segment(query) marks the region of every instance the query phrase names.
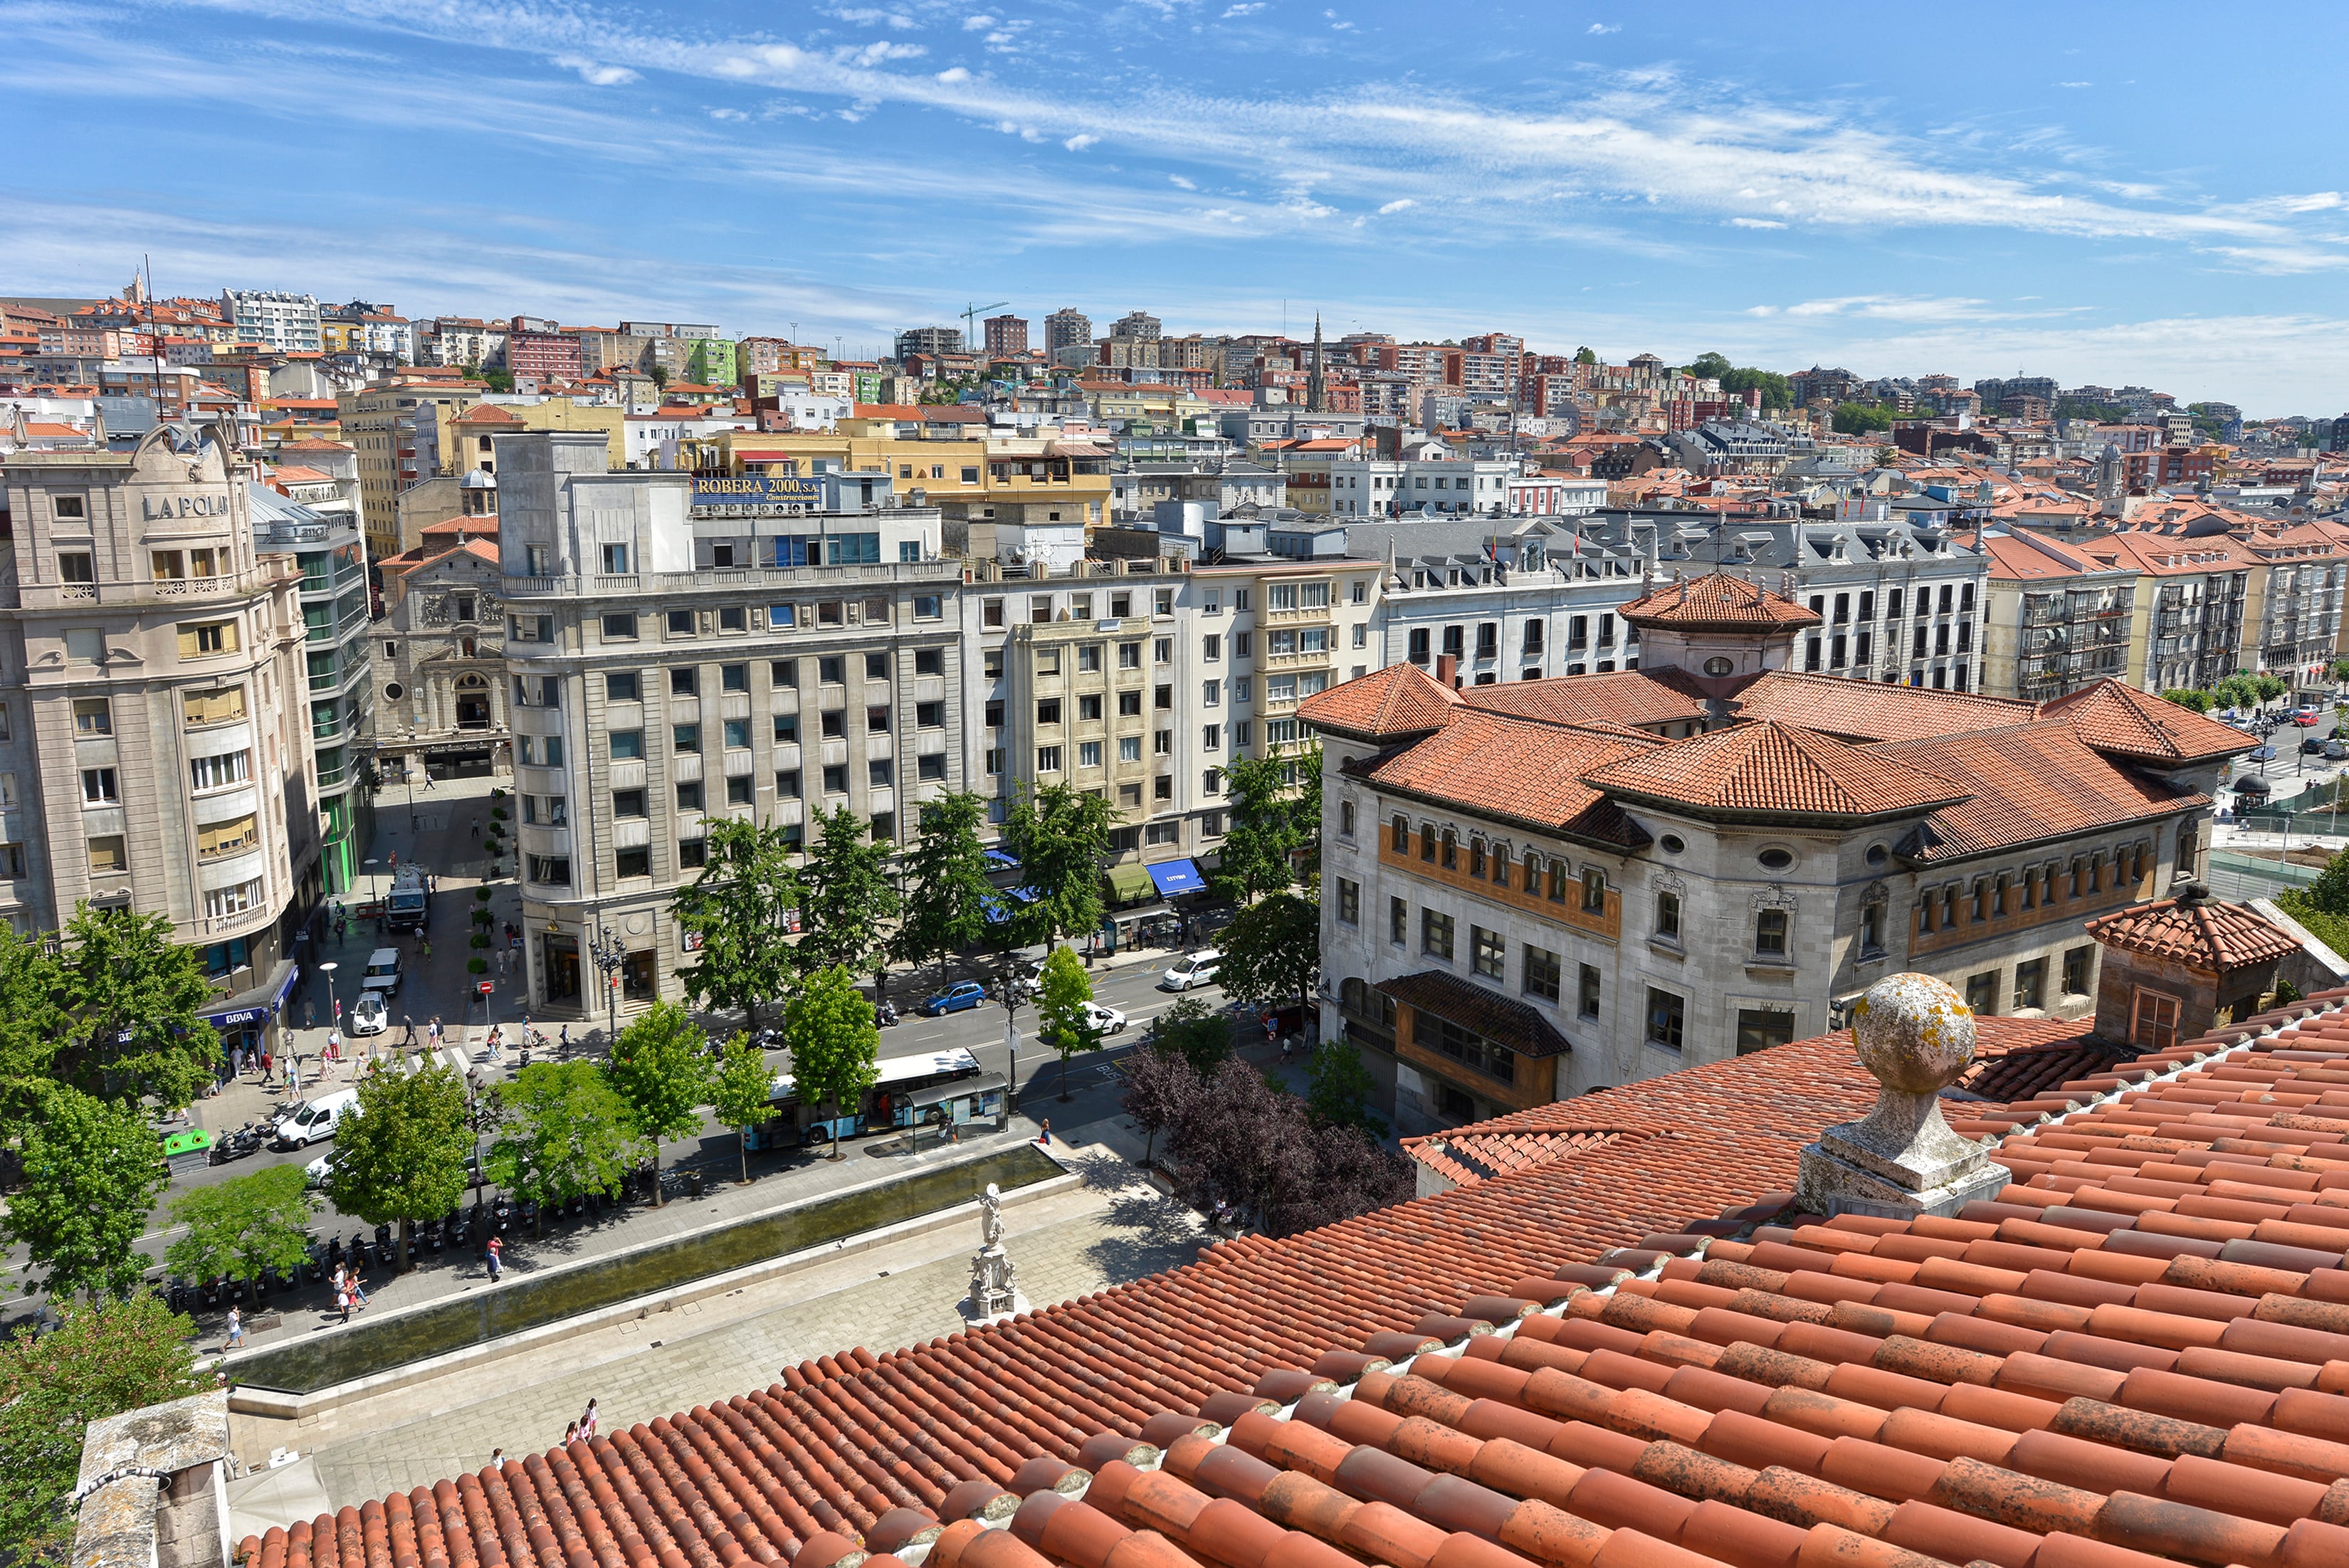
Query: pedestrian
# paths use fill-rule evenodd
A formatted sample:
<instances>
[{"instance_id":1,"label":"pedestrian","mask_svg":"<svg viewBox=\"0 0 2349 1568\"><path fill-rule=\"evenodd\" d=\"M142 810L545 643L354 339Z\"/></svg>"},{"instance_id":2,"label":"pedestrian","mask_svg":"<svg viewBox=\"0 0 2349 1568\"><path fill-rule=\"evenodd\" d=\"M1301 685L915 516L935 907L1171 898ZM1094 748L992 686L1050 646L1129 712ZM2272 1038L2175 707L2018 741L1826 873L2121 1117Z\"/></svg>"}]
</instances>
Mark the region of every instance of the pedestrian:
<instances>
[{"instance_id":1,"label":"pedestrian","mask_svg":"<svg viewBox=\"0 0 2349 1568\"><path fill-rule=\"evenodd\" d=\"M419 934L419 944L420 955L423 960L429 961L431 956L431 948L429 937Z\"/></svg>"},{"instance_id":2,"label":"pedestrian","mask_svg":"<svg viewBox=\"0 0 2349 1568\"><path fill-rule=\"evenodd\" d=\"M563 1440L564 1446L567 1448L580 1440L579 1426L577 1420L568 1423Z\"/></svg>"},{"instance_id":3,"label":"pedestrian","mask_svg":"<svg viewBox=\"0 0 2349 1568\"><path fill-rule=\"evenodd\" d=\"M403 1047L412 1047L416 1041L416 1028L411 1016L403 1015L403 1022L405 1033L402 1044Z\"/></svg>"},{"instance_id":4,"label":"pedestrian","mask_svg":"<svg viewBox=\"0 0 2349 1568\"><path fill-rule=\"evenodd\" d=\"M502 1276L502 1238L492 1235L489 1240L486 1253L488 1274L492 1283L498 1283Z\"/></svg>"},{"instance_id":5,"label":"pedestrian","mask_svg":"<svg viewBox=\"0 0 2349 1568\"><path fill-rule=\"evenodd\" d=\"M470 836L476 839L480 837L481 828L479 817L474 817L470 822Z\"/></svg>"},{"instance_id":6,"label":"pedestrian","mask_svg":"<svg viewBox=\"0 0 2349 1568\"><path fill-rule=\"evenodd\" d=\"M578 1423L583 1439L592 1439L595 1434L598 1418L597 1400L591 1397Z\"/></svg>"},{"instance_id":7,"label":"pedestrian","mask_svg":"<svg viewBox=\"0 0 2349 1568\"><path fill-rule=\"evenodd\" d=\"M355 1264L350 1269L348 1276L348 1285L357 1305L363 1309L368 1305L368 1298L364 1287L364 1280L357 1267Z\"/></svg>"},{"instance_id":8,"label":"pedestrian","mask_svg":"<svg viewBox=\"0 0 2349 1568\"><path fill-rule=\"evenodd\" d=\"M487 1040L489 1058L493 1062L500 1061L502 1053L502 1044L500 1029L497 1026L492 1025Z\"/></svg>"},{"instance_id":9,"label":"pedestrian","mask_svg":"<svg viewBox=\"0 0 2349 1568\"><path fill-rule=\"evenodd\" d=\"M432 1047L437 1049L442 1042L443 1027L440 1018L436 1015L430 1020L429 1026L429 1035Z\"/></svg>"},{"instance_id":10,"label":"pedestrian","mask_svg":"<svg viewBox=\"0 0 2349 1568\"><path fill-rule=\"evenodd\" d=\"M240 1308L232 1305L228 1314L226 1341L223 1347L223 1351L243 1348L244 1330Z\"/></svg>"},{"instance_id":11,"label":"pedestrian","mask_svg":"<svg viewBox=\"0 0 2349 1568\"><path fill-rule=\"evenodd\" d=\"M559 1033L560 1051L563 1056L566 1057L571 1047L567 1022L561 1026Z\"/></svg>"},{"instance_id":12,"label":"pedestrian","mask_svg":"<svg viewBox=\"0 0 2349 1568\"><path fill-rule=\"evenodd\" d=\"M351 1306L351 1294L347 1288L336 1290L336 1304L340 1315L340 1321L347 1326L349 1322Z\"/></svg>"},{"instance_id":13,"label":"pedestrian","mask_svg":"<svg viewBox=\"0 0 2349 1568\"><path fill-rule=\"evenodd\" d=\"M1048 1116L1042 1119L1039 1143L1044 1147L1049 1148L1051 1144L1051 1135L1050 1119Z\"/></svg>"},{"instance_id":14,"label":"pedestrian","mask_svg":"<svg viewBox=\"0 0 2349 1568\"><path fill-rule=\"evenodd\" d=\"M263 1078L265 1084L273 1070L274 1056L264 1046L261 1054L261 1067Z\"/></svg>"},{"instance_id":15,"label":"pedestrian","mask_svg":"<svg viewBox=\"0 0 2349 1568\"><path fill-rule=\"evenodd\" d=\"M427 769L424 775L424 788L428 792L435 788L435 779Z\"/></svg>"}]
</instances>

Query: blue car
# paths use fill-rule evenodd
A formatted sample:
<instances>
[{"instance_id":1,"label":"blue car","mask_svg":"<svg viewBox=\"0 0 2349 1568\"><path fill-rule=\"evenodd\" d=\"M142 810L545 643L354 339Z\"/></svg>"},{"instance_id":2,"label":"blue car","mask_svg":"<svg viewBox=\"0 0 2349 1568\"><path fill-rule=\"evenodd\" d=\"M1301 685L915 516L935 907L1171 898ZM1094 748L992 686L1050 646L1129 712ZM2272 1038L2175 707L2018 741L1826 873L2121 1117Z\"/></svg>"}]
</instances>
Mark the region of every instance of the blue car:
<instances>
[{"instance_id":1,"label":"blue car","mask_svg":"<svg viewBox=\"0 0 2349 1568\"><path fill-rule=\"evenodd\" d=\"M924 1001L917 1010L925 1016L935 1016L979 1006L986 1000L986 990L979 983L966 981L953 985Z\"/></svg>"}]
</instances>

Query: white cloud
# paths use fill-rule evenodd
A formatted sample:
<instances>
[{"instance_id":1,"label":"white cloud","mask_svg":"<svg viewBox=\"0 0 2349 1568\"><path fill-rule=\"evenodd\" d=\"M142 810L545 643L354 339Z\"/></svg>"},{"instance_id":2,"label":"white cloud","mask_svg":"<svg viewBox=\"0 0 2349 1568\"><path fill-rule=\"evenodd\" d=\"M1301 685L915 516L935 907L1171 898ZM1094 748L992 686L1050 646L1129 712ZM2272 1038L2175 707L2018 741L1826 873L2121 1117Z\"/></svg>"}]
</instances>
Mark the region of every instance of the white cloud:
<instances>
[{"instance_id":1,"label":"white cloud","mask_svg":"<svg viewBox=\"0 0 2349 1568\"><path fill-rule=\"evenodd\" d=\"M1739 216L1729 219L1728 223L1733 227L1754 230L1783 230L1787 226L1784 222Z\"/></svg>"},{"instance_id":2,"label":"white cloud","mask_svg":"<svg viewBox=\"0 0 2349 1568\"><path fill-rule=\"evenodd\" d=\"M1587 36L1603 36L1620 32L1620 25L1608 25L1593 21L1586 30Z\"/></svg>"},{"instance_id":3,"label":"white cloud","mask_svg":"<svg viewBox=\"0 0 2349 1568\"><path fill-rule=\"evenodd\" d=\"M955 67L936 74L934 80L942 85L953 86L969 82L972 78L971 74L966 67Z\"/></svg>"},{"instance_id":4,"label":"white cloud","mask_svg":"<svg viewBox=\"0 0 2349 1568\"><path fill-rule=\"evenodd\" d=\"M926 46L919 45L876 41L848 51L844 58L858 68L868 69L893 60L916 58L927 54Z\"/></svg>"},{"instance_id":5,"label":"white cloud","mask_svg":"<svg viewBox=\"0 0 2349 1568\"><path fill-rule=\"evenodd\" d=\"M1417 203L1413 199L1402 198L1388 201L1376 209L1379 215L1391 215L1414 207Z\"/></svg>"},{"instance_id":6,"label":"white cloud","mask_svg":"<svg viewBox=\"0 0 2349 1568\"><path fill-rule=\"evenodd\" d=\"M1243 0L1243 3L1231 4L1220 15L1218 19L1230 19L1250 15L1265 9L1266 0Z\"/></svg>"},{"instance_id":7,"label":"white cloud","mask_svg":"<svg viewBox=\"0 0 2349 1568\"><path fill-rule=\"evenodd\" d=\"M1197 191L1197 186L1194 181L1182 175L1170 173L1167 177L1171 184L1186 191Z\"/></svg>"},{"instance_id":8,"label":"white cloud","mask_svg":"<svg viewBox=\"0 0 2349 1568\"><path fill-rule=\"evenodd\" d=\"M554 63L560 67L576 72L584 82L593 86L604 87L626 84L640 79L639 73L627 67L603 64L585 57L574 55L555 56Z\"/></svg>"},{"instance_id":9,"label":"white cloud","mask_svg":"<svg viewBox=\"0 0 2349 1568\"><path fill-rule=\"evenodd\" d=\"M1062 145L1070 151L1081 151L1098 143L1099 138L1090 134L1080 134L1064 139Z\"/></svg>"},{"instance_id":10,"label":"white cloud","mask_svg":"<svg viewBox=\"0 0 2349 1568\"><path fill-rule=\"evenodd\" d=\"M831 14L841 20L857 26L886 26L899 29L908 29L916 25L915 17L903 11L887 11L873 8L843 8L833 10Z\"/></svg>"},{"instance_id":11,"label":"white cloud","mask_svg":"<svg viewBox=\"0 0 2349 1568\"><path fill-rule=\"evenodd\" d=\"M730 122L745 122L750 118L744 110L731 108L713 108L707 111L711 119Z\"/></svg>"},{"instance_id":12,"label":"white cloud","mask_svg":"<svg viewBox=\"0 0 2349 1568\"><path fill-rule=\"evenodd\" d=\"M2095 85L2092 81L2076 80L2057 82L2050 84L2056 88L2066 89L2076 89L2091 88Z\"/></svg>"},{"instance_id":13,"label":"white cloud","mask_svg":"<svg viewBox=\"0 0 2349 1568\"><path fill-rule=\"evenodd\" d=\"M983 31L997 25L998 17L985 13L978 13L965 17L962 23L963 30L973 32Z\"/></svg>"}]
</instances>

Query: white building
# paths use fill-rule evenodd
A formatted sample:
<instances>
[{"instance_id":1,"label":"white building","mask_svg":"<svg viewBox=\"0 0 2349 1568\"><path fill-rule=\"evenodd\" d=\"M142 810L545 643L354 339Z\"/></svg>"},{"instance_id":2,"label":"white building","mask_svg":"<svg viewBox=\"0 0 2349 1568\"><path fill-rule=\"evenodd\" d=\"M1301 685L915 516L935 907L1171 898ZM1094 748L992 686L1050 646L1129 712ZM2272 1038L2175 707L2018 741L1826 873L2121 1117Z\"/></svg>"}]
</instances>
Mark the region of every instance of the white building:
<instances>
[{"instance_id":1,"label":"white building","mask_svg":"<svg viewBox=\"0 0 2349 1568\"><path fill-rule=\"evenodd\" d=\"M311 294L279 291L227 289L222 293L222 306L240 336L254 338L283 352L319 352L322 347L320 313L317 300Z\"/></svg>"}]
</instances>

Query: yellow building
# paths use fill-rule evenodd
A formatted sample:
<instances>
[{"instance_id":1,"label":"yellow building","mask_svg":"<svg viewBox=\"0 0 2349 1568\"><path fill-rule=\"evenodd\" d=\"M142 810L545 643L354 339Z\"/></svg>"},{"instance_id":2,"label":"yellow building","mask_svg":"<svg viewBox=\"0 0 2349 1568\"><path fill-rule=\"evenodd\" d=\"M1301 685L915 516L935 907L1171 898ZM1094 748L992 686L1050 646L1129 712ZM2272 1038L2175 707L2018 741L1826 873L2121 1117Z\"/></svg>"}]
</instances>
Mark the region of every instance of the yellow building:
<instances>
[{"instance_id":1,"label":"yellow building","mask_svg":"<svg viewBox=\"0 0 2349 1568\"><path fill-rule=\"evenodd\" d=\"M612 469L626 469L625 410L619 406L579 403L569 398L550 398L535 403L482 403L462 408L444 405L434 408L434 428L429 454L419 441L419 459L429 459L417 478L459 478L476 470L494 472L493 437L539 430L599 430L606 435Z\"/></svg>"},{"instance_id":2,"label":"yellow building","mask_svg":"<svg viewBox=\"0 0 2349 1568\"><path fill-rule=\"evenodd\" d=\"M1112 453L1091 445L1033 438L921 439L837 430L829 432L722 432L680 442L679 465L705 474L803 477L829 472L888 473L899 500L936 506L949 519L1039 522L1066 521L1098 525L1108 516ZM887 420L855 421L860 429L898 429Z\"/></svg>"},{"instance_id":3,"label":"yellow building","mask_svg":"<svg viewBox=\"0 0 2349 1568\"><path fill-rule=\"evenodd\" d=\"M390 380L338 397L339 430L358 455L362 517L371 555L379 560L398 552L396 502L400 492L427 475L420 471L416 441L418 409L432 412L437 406L469 408L485 393L481 384L427 372L405 372Z\"/></svg>"}]
</instances>

